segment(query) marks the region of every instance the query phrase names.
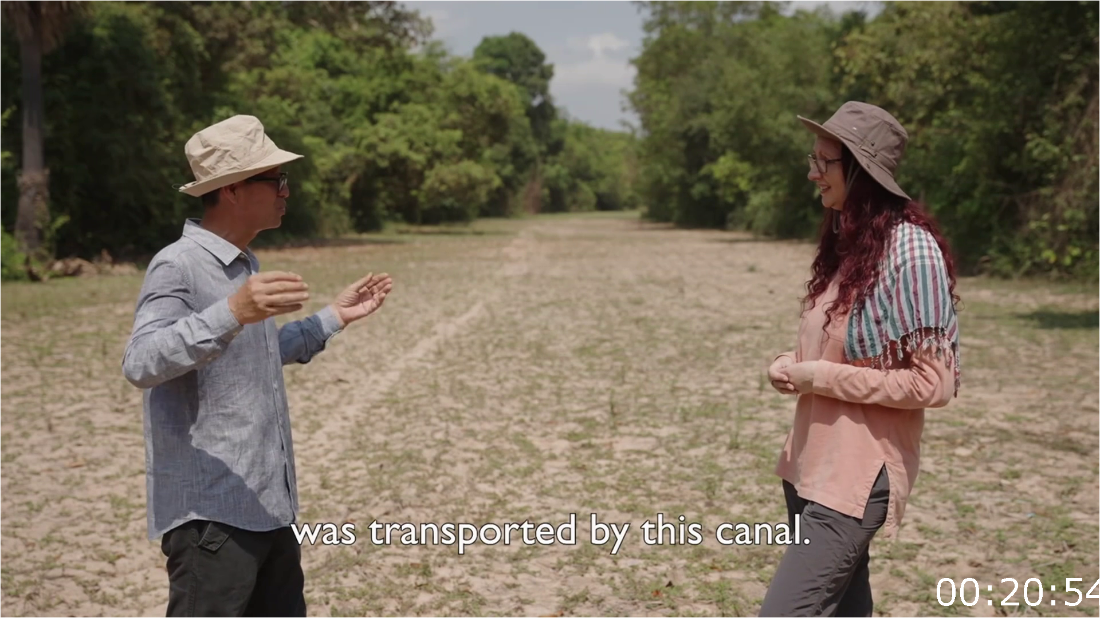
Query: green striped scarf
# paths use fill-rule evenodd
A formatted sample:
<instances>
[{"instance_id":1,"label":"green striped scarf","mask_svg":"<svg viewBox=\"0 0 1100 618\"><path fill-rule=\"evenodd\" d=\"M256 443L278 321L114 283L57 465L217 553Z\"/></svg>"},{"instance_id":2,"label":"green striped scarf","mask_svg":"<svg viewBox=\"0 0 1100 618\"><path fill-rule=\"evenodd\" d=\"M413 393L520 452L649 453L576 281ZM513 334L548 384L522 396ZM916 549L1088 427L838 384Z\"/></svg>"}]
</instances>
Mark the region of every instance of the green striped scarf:
<instances>
[{"instance_id":1,"label":"green striped scarf","mask_svg":"<svg viewBox=\"0 0 1100 618\"><path fill-rule=\"evenodd\" d=\"M933 236L925 229L907 222L895 227L884 265L875 285L859 310L849 319L845 349L847 357L880 369L903 366L902 361L918 349L934 346L938 356L949 350L948 365L954 368L956 397L961 383L961 363L958 322L949 287L950 283L941 252Z\"/></svg>"}]
</instances>

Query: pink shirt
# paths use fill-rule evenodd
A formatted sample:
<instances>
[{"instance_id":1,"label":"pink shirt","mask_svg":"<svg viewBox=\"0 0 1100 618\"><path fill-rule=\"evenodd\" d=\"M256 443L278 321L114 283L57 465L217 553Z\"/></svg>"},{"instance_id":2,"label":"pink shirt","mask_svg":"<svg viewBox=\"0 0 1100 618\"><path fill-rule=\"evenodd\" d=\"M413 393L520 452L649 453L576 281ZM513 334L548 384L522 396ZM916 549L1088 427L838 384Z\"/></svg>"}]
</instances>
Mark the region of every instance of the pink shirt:
<instances>
[{"instance_id":1,"label":"pink shirt","mask_svg":"<svg viewBox=\"0 0 1100 618\"><path fill-rule=\"evenodd\" d=\"M780 456L775 472L794 486L801 497L853 517L862 518L870 490L882 466L887 468L890 484L890 501L882 534L886 539L895 536L919 470L920 443L924 422L924 408L947 406L954 393L954 374L945 361L930 354L916 355L908 368L886 371L847 364L843 348L848 316L836 313L826 335L823 331L826 307L836 299L836 289L833 285L801 319L796 351L784 353L796 362L818 361L812 393L798 396L794 421Z\"/></svg>"}]
</instances>

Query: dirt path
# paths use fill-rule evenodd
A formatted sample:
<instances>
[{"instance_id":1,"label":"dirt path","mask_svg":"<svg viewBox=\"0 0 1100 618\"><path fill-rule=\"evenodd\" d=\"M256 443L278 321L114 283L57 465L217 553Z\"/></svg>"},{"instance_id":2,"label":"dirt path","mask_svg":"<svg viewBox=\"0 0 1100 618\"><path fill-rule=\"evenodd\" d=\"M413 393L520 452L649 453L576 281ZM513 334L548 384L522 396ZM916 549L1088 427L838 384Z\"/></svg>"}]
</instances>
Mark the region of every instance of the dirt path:
<instances>
[{"instance_id":1,"label":"dirt path","mask_svg":"<svg viewBox=\"0 0 1100 618\"><path fill-rule=\"evenodd\" d=\"M368 270L394 275L395 292L379 315L342 333L313 364L286 368L305 523L356 524L354 545L304 545L310 614L754 615L783 548L773 545L721 546L713 538L721 522L778 522L786 520L773 464L791 418L792 401L770 392L761 372L772 356L792 344L802 280L813 251L805 244L761 242L721 232L672 231L617 217L550 218L481 222L468 233L409 237L409 241L261 253L264 267L299 271L322 299ZM963 398L927 417L924 466L898 542L874 547L872 580L879 615L993 615L1017 578L1016 610L1055 615L1098 615L1096 600L1051 608L1049 585L1080 576L1085 590L1097 579L1098 447L1096 292L967 281L962 284L965 369ZM2 610L5 615L164 615L166 582L158 544L146 542L140 393L126 383L118 370L140 277L58 282L47 289L4 285L2 427ZM373 542L370 523L565 523L576 517L574 544L525 545L515 530L511 544L469 545L402 544L402 529L387 544ZM671 523L702 523L703 544L646 545L640 525L660 514ZM936 600L936 582L944 577L983 583L980 605L943 607ZM631 524L618 550L590 543L590 515L605 523ZM1029 577L1041 578L1048 590L1042 605L1029 609L1021 590Z\"/></svg>"}]
</instances>

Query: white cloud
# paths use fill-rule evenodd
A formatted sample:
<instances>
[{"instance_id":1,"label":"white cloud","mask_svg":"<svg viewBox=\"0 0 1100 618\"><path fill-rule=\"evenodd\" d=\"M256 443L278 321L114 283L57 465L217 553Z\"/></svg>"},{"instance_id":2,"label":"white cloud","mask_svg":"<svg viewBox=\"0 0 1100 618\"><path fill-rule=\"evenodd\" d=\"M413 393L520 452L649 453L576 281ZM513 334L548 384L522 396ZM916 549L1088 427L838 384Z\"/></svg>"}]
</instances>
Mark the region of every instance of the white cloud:
<instances>
[{"instance_id":1,"label":"white cloud","mask_svg":"<svg viewBox=\"0 0 1100 618\"><path fill-rule=\"evenodd\" d=\"M883 9L883 2L875 0L841 1L803 0L793 0L788 7L788 14L800 9L811 11L821 6L825 6L829 11L838 16L848 11L861 10L867 13L868 17L874 17Z\"/></svg>"},{"instance_id":2,"label":"white cloud","mask_svg":"<svg viewBox=\"0 0 1100 618\"><path fill-rule=\"evenodd\" d=\"M552 85L557 90L567 91L593 85L603 85L625 88L632 86L635 69L629 62L626 52L630 45L627 41L610 32L607 32L580 38L571 36L566 42L569 49L578 52L585 52L582 60L572 62L556 63Z\"/></svg>"},{"instance_id":3,"label":"white cloud","mask_svg":"<svg viewBox=\"0 0 1100 618\"><path fill-rule=\"evenodd\" d=\"M567 44L570 49L577 51L589 51L598 56L602 56L605 51L616 52L629 48L629 42L610 32L603 33L581 38L577 37L569 37Z\"/></svg>"}]
</instances>

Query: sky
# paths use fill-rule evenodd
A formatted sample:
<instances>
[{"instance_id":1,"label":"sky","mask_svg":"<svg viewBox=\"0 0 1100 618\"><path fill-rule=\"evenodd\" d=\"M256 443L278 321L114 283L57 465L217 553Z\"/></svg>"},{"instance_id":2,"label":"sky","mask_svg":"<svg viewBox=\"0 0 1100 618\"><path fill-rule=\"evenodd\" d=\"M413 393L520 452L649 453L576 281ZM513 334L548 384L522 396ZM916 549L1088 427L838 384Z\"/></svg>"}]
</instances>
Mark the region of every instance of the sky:
<instances>
[{"instance_id":1,"label":"sky","mask_svg":"<svg viewBox=\"0 0 1100 618\"><path fill-rule=\"evenodd\" d=\"M601 128L623 129L622 123L636 123L636 116L625 108L625 91L632 87L635 71L628 61L640 53L643 35L641 14L634 2L615 0L611 1L492 1L477 2L405 1L404 5L431 19L434 27L433 38L442 42L454 54L470 57L484 36L505 35L513 31L524 33L540 47L554 67L551 94L557 106L565 108L569 116ZM835 13L862 7L871 14L877 13L877 2L832 2L802 1L792 3L792 7L812 8L827 4Z\"/></svg>"}]
</instances>

